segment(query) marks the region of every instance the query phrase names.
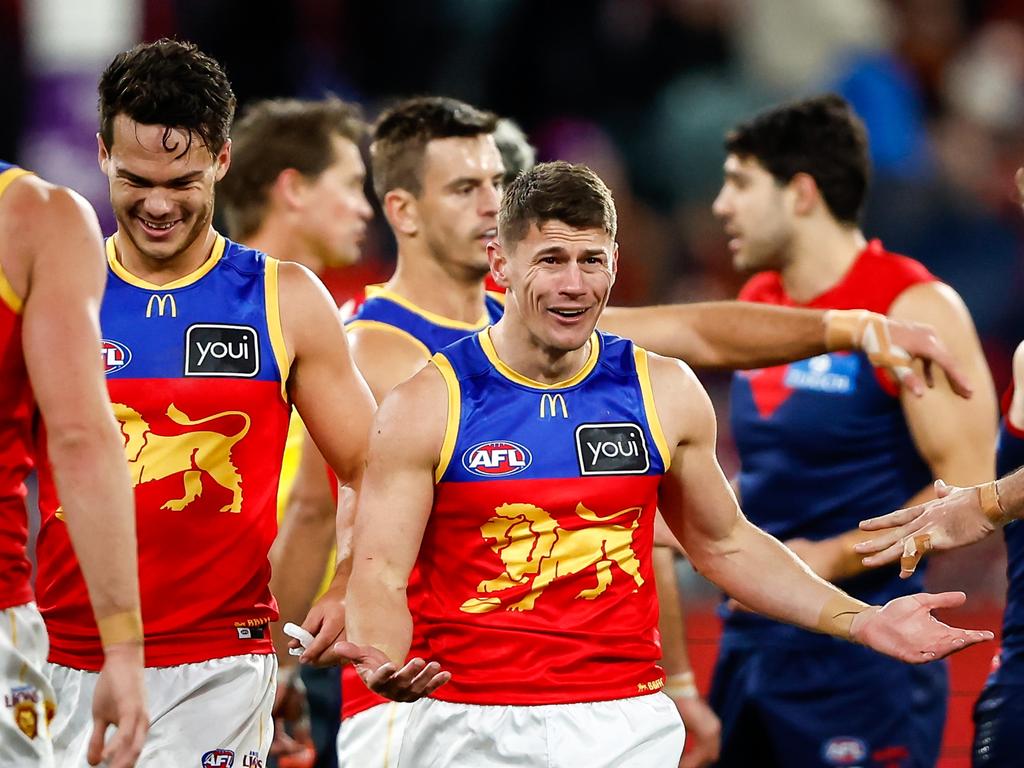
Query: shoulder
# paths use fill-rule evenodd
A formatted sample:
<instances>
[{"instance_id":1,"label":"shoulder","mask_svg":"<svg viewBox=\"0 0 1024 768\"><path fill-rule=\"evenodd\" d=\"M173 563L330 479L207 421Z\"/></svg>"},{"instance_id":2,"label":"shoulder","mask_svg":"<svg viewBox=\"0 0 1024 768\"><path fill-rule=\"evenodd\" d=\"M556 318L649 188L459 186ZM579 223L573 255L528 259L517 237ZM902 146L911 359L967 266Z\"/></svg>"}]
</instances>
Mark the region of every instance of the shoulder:
<instances>
[{"instance_id":1,"label":"shoulder","mask_svg":"<svg viewBox=\"0 0 1024 768\"><path fill-rule=\"evenodd\" d=\"M391 325L373 321L356 321L347 325L347 335L354 362L367 382L378 402L394 388L412 377L425 366L430 357L429 350L411 335Z\"/></svg>"},{"instance_id":2,"label":"shoulder","mask_svg":"<svg viewBox=\"0 0 1024 768\"><path fill-rule=\"evenodd\" d=\"M971 320L966 306L959 294L950 286L936 280L927 282L918 282L904 289L892 302L888 314L896 319L930 323L938 327L947 325L950 321L959 322Z\"/></svg>"},{"instance_id":3,"label":"shoulder","mask_svg":"<svg viewBox=\"0 0 1024 768\"><path fill-rule=\"evenodd\" d=\"M385 440L399 441L414 454L436 458L444 437L447 421L448 384L437 366L429 363L409 379L396 385L382 400L376 419L375 433Z\"/></svg>"},{"instance_id":4,"label":"shoulder","mask_svg":"<svg viewBox=\"0 0 1024 768\"><path fill-rule=\"evenodd\" d=\"M0 198L0 206L11 214L3 218L3 222L10 222L11 229L22 232L31 229L23 226L28 220L37 225L34 230L49 236L57 236L67 232L69 227L86 228L99 239L100 231L96 215L90 204L81 195L66 187L54 185L30 173L17 178Z\"/></svg>"},{"instance_id":5,"label":"shoulder","mask_svg":"<svg viewBox=\"0 0 1024 768\"><path fill-rule=\"evenodd\" d=\"M706 432L715 433L716 429L714 410L709 397L700 381L689 366L680 360L666 357L645 351L651 386L658 418L670 447L689 441L697 435Z\"/></svg>"}]
</instances>

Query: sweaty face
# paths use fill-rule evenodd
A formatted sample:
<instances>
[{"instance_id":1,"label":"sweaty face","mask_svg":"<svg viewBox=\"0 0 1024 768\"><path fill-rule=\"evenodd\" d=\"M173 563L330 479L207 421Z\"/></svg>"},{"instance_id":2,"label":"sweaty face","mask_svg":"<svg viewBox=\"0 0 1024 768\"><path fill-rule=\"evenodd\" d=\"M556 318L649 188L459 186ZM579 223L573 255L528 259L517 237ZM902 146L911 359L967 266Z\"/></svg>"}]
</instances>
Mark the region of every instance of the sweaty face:
<instances>
[{"instance_id":1,"label":"sweaty face","mask_svg":"<svg viewBox=\"0 0 1024 768\"><path fill-rule=\"evenodd\" d=\"M112 148L99 141L99 163L109 182L111 202L118 224L119 231L144 258L156 262L166 262L180 255L205 234L212 220L215 183L226 173L230 157L230 144L226 145L216 157L194 135L191 147L182 155L189 138L185 132L173 129L165 136L165 126L139 124L124 115L119 115L114 119Z\"/></svg>"},{"instance_id":2,"label":"sweaty face","mask_svg":"<svg viewBox=\"0 0 1024 768\"><path fill-rule=\"evenodd\" d=\"M608 300L617 268L617 247L612 237L600 228L578 229L558 221L549 221L538 227L532 224L524 238L503 253L505 278L519 313L533 338L544 348L567 352L581 348L589 339Z\"/></svg>"},{"instance_id":3,"label":"sweaty face","mask_svg":"<svg viewBox=\"0 0 1024 768\"><path fill-rule=\"evenodd\" d=\"M300 226L301 232L313 252L328 266L342 266L354 263L359 259L368 223L374 213L364 193L366 169L359 150L355 143L341 136L333 136L332 141L335 161L309 184L306 206Z\"/></svg>"},{"instance_id":4,"label":"sweaty face","mask_svg":"<svg viewBox=\"0 0 1024 768\"><path fill-rule=\"evenodd\" d=\"M419 227L428 247L435 258L452 266L478 272L482 278L488 268L486 245L497 235L497 217L504 169L499 152L492 136L486 133L475 137L438 139L429 142L425 148L422 172L422 188L417 200Z\"/></svg>"},{"instance_id":5,"label":"sweaty face","mask_svg":"<svg viewBox=\"0 0 1024 768\"><path fill-rule=\"evenodd\" d=\"M790 219L784 198L784 190L756 159L729 155L724 166L724 183L712 207L714 214L721 220L730 239L728 244L735 268L742 272L754 272L772 269L779 269L785 265L786 250L792 237Z\"/></svg>"}]
</instances>

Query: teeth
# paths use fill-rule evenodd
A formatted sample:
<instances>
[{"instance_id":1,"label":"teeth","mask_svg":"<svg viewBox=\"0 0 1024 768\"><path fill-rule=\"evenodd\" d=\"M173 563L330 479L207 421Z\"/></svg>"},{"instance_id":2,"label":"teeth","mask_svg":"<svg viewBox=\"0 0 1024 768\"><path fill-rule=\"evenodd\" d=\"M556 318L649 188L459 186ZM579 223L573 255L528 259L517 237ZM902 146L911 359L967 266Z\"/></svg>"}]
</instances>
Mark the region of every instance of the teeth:
<instances>
[{"instance_id":1,"label":"teeth","mask_svg":"<svg viewBox=\"0 0 1024 768\"><path fill-rule=\"evenodd\" d=\"M559 315L569 317L578 316L584 313L586 309L570 310L566 310L552 309L551 311Z\"/></svg>"},{"instance_id":2,"label":"teeth","mask_svg":"<svg viewBox=\"0 0 1024 768\"><path fill-rule=\"evenodd\" d=\"M164 230L168 229L173 226L175 222L161 223L156 223L148 221L143 219L142 221L144 222L146 226L153 229Z\"/></svg>"}]
</instances>

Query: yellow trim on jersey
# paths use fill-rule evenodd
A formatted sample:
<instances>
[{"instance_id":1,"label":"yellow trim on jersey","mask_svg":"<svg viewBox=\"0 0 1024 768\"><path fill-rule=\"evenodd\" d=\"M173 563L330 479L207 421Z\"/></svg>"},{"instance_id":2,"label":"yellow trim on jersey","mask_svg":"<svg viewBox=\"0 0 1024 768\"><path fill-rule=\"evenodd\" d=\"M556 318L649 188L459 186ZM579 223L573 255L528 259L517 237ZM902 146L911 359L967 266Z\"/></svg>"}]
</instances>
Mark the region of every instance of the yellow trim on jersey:
<instances>
[{"instance_id":1,"label":"yellow trim on jersey","mask_svg":"<svg viewBox=\"0 0 1024 768\"><path fill-rule=\"evenodd\" d=\"M20 315L23 308L23 299L17 295L16 291L10 283L3 271L2 266L0 266L0 301L7 305L14 314Z\"/></svg>"},{"instance_id":2,"label":"yellow trim on jersey","mask_svg":"<svg viewBox=\"0 0 1024 768\"><path fill-rule=\"evenodd\" d=\"M23 300L16 292L0 266L0 300L5 304L16 314L20 314L23 308ZM22 176L31 175L30 171L17 167L12 167L0 174L0 196L2 196L11 183Z\"/></svg>"},{"instance_id":3,"label":"yellow trim on jersey","mask_svg":"<svg viewBox=\"0 0 1024 768\"><path fill-rule=\"evenodd\" d=\"M479 330L491 324L485 308L483 316L475 323L468 323L451 319L421 308L402 296L381 285L372 295L368 291L367 296L371 298L380 298L389 300L399 305L433 323L444 327L465 330Z\"/></svg>"},{"instance_id":4,"label":"yellow trim on jersey","mask_svg":"<svg viewBox=\"0 0 1024 768\"><path fill-rule=\"evenodd\" d=\"M106 244L107 261L111 269L116 275L127 283L136 287L157 292L163 292L187 286L196 282L212 270L223 256L226 244L225 238L218 233L211 254L197 269L182 277L163 285L158 285L144 280L129 272L117 258L115 240L116 234L107 239Z\"/></svg>"},{"instance_id":5,"label":"yellow trim on jersey","mask_svg":"<svg viewBox=\"0 0 1024 768\"><path fill-rule=\"evenodd\" d=\"M279 263L277 259L267 256L265 272L265 312L270 341L279 370L281 378L281 394L284 401L288 403L287 390L287 381L290 369L290 363L284 337L280 312L278 271Z\"/></svg>"},{"instance_id":6,"label":"yellow trim on jersey","mask_svg":"<svg viewBox=\"0 0 1024 768\"><path fill-rule=\"evenodd\" d=\"M648 353L643 349L634 345L634 357L648 425L662 459L666 473L671 465L671 453L661 425L657 411L649 372Z\"/></svg>"},{"instance_id":7,"label":"yellow trim on jersey","mask_svg":"<svg viewBox=\"0 0 1024 768\"><path fill-rule=\"evenodd\" d=\"M521 374L510 367L499 358L490 338L489 328L478 335L483 352L499 374L516 383L536 389L546 390L567 388L576 385L588 376L597 364L600 351L600 343L597 333L593 333L589 341L590 347L587 359L581 369L569 379L552 384L547 384L535 381Z\"/></svg>"},{"instance_id":8,"label":"yellow trim on jersey","mask_svg":"<svg viewBox=\"0 0 1024 768\"><path fill-rule=\"evenodd\" d=\"M13 181L25 175L31 175L32 172L19 167L12 167L0 174L0 195L2 195Z\"/></svg>"},{"instance_id":9,"label":"yellow trim on jersey","mask_svg":"<svg viewBox=\"0 0 1024 768\"><path fill-rule=\"evenodd\" d=\"M356 320L346 324L346 331L350 331L361 328L383 331L397 335L407 340L418 348L422 353L425 358L429 359L431 355L429 348L413 335L398 327L381 321L371 320Z\"/></svg>"},{"instance_id":10,"label":"yellow trim on jersey","mask_svg":"<svg viewBox=\"0 0 1024 768\"><path fill-rule=\"evenodd\" d=\"M444 437L435 474L435 483L439 483L450 463L454 450L458 433L461 414L461 393L459 381L449 360L441 353L437 353L431 358L431 362L435 365L444 378L448 392L448 398L447 419Z\"/></svg>"},{"instance_id":11,"label":"yellow trim on jersey","mask_svg":"<svg viewBox=\"0 0 1024 768\"><path fill-rule=\"evenodd\" d=\"M504 292L488 290L485 292L488 296L497 301L504 307L506 303L506 295Z\"/></svg>"}]
</instances>

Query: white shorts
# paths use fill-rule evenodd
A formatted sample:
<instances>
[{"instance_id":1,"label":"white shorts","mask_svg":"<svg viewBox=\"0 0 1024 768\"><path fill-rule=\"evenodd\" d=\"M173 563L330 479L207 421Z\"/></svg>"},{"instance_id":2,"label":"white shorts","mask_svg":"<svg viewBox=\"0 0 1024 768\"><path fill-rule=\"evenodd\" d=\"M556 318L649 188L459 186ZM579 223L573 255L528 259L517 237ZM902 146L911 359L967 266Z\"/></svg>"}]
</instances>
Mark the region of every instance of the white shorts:
<instances>
[{"instance_id":1,"label":"white shorts","mask_svg":"<svg viewBox=\"0 0 1024 768\"><path fill-rule=\"evenodd\" d=\"M675 704L663 693L601 702L531 706L482 706L423 699L414 704L405 732L399 763L400 768L592 768L672 768L678 765L684 745L684 728Z\"/></svg>"},{"instance_id":2,"label":"white shorts","mask_svg":"<svg viewBox=\"0 0 1024 768\"><path fill-rule=\"evenodd\" d=\"M137 768L177 768L182 767L225 768L230 765L265 766L273 734L272 710L276 686L277 661L274 654L250 654L176 666L146 668L145 679L150 728ZM53 726L54 751L60 768L87 768L86 754L92 729L92 699L99 674L48 663L51 680L60 704Z\"/></svg>"},{"instance_id":3,"label":"white shorts","mask_svg":"<svg viewBox=\"0 0 1024 768\"><path fill-rule=\"evenodd\" d=\"M44 623L33 602L4 610L0 623L0 694L3 698L4 707L0 713L0 766L24 766L52 768L55 764L50 735L49 718L54 715L55 695L45 672L45 664L48 653L48 641Z\"/></svg>"},{"instance_id":4,"label":"white shorts","mask_svg":"<svg viewBox=\"0 0 1024 768\"><path fill-rule=\"evenodd\" d=\"M342 720L337 738L338 760L339 768L397 768L405 730L413 704L389 702L380 704Z\"/></svg>"}]
</instances>

